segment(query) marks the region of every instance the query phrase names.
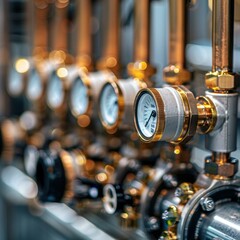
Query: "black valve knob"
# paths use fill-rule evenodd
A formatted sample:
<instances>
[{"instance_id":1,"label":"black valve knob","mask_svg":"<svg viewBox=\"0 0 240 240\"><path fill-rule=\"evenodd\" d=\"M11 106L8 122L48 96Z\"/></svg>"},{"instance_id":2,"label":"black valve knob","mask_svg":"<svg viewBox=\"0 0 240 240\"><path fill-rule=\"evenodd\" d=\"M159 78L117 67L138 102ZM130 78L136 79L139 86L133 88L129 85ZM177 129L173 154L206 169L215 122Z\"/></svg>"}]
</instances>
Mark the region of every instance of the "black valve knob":
<instances>
[{"instance_id":1,"label":"black valve knob","mask_svg":"<svg viewBox=\"0 0 240 240\"><path fill-rule=\"evenodd\" d=\"M39 153L39 158L37 163L36 172L36 182L38 186L39 190L39 199L44 202L60 202L63 197L65 192L66 180L64 169L63 165L59 156L58 154L54 155L47 151L41 150Z\"/></svg>"},{"instance_id":2,"label":"black valve knob","mask_svg":"<svg viewBox=\"0 0 240 240\"><path fill-rule=\"evenodd\" d=\"M104 199L103 203L105 211L109 214L113 214L119 211L123 210L124 205L131 205L133 204L133 200L131 196L127 194L125 194L123 189L121 185L118 185L108 184L104 187L103 192Z\"/></svg>"},{"instance_id":3,"label":"black valve knob","mask_svg":"<svg viewBox=\"0 0 240 240\"><path fill-rule=\"evenodd\" d=\"M74 188L74 192L75 198L79 200L88 199L96 200L103 197L103 186L99 183L94 180L89 179L82 177L80 179L80 177L75 180Z\"/></svg>"}]
</instances>

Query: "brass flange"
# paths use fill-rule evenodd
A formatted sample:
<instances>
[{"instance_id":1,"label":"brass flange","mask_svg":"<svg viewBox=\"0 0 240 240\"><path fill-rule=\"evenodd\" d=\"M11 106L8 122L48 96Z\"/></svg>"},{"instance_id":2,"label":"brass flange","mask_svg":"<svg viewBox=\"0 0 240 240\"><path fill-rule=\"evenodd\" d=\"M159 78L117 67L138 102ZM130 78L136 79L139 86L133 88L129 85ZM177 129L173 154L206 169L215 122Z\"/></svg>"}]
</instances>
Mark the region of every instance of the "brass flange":
<instances>
[{"instance_id":1,"label":"brass flange","mask_svg":"<svg viewBox=\"0 0 240 240\"><path fill-rule=\"evenodd\" d=\"M213 130L216 124L217 120L217 111L215 106L211 99L208 97L203 96L200 96L198 97L197 98L198 119L198 125L197 129L198 133L206 134Z\"/></svg>"},{"instance_id":2,"label":"brass flange","mask_svg":"<svg viewBox=\"0 0 240 240\"><path fill-rule=\"evenodd\" d=\"M190 82L191 78L191 73L187 70L183 68L181 68L176 65L169 65L163 69L163 78L165 82L171 85L180 85L185 84Z\"/></svg>"}]
</instances>

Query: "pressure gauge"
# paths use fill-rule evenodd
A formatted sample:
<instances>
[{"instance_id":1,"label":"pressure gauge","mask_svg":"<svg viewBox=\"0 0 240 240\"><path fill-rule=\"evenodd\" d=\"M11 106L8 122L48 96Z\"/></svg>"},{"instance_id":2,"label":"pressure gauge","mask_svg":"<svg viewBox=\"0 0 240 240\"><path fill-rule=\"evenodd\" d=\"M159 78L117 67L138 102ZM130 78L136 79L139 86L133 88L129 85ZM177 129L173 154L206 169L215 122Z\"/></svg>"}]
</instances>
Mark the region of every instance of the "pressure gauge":
<instances>
[{"instance_id":1,"label":"pressure gauge","mask_svg":"<svg viewBox=\"0 0 240 240\"><path fill-rule=\"evenodd\" d=\"M114 133L117 129L122 128L120 129L128 130L134 127L133 116L133 111L132 111L134 100L136 95L140 89L146 87L146 85L143 81L139 81L130 77L129 79L120 80L116 81L110 81L105 84L100 94L100 107L99 112L101 121L103 125L109 133Z\"/></svg>"},{"instance_id":2,"label":"pressure gauge","mask_svg":"<svg viewBox=\"0 0 240 240\"><path fill-rule=\"evenodd\" d=\"M78 116L84 114L88 111L90 101L89 98L89 93L88 86L83 82L82 78L78 76L74 82L72 86L71 92L70 95L70 103L72 112L74 116Z\"/></svg>"},{"instance_id":3,"label":"pressure gauge","mask_svg":"<svg viewBox=\"0 0 240 240\"><path fill-rule=\"evenodd\" d=\"M143 92L142 95L139 100L136 111L138 121L137 122L142 135L143 135L147 138L149 138L153 136L156 131L157 127L157 109L156 102L152 95L151 95L147 92Z\"/></svg>"},{"instance_id":4,"label":"pressure gauge","mask_svg":"<svg viewBox=\"0 0 240 240\"><path fill-rule=\"evenodd\" d=\"M37 163L39 157L39 153L38 149L34 146L32 145L28 145L25 150L24 153L24 166L26 171L29 176L34 177L36 173L36 169Z\"/></svg>"},{"instance_id":5,"label":"pressure gauge","mask_svg":"<svg viewBox=\"0 0 240 240\"><path fill-rule=\"evenodd\" d=\"M100 101L100 115L103 125L107 127L108 128L110 128L116 125L117 124L119 109L119 101L117 93L119 92L119 88L118 90L117 86L115 90L113 84L107 83L103 88L101 92Z\"/></svg>"},{"instance_id":6,"label":"pressure gauge","mask_svg":"<svg viewBox=\"0 0 240 240\"><path fill-rule=\"evenodd\" d=\"M26 92L29 99L34 101L38 100L41 96L43 91L43 86L41 77L39 73L36 69L32 69L32 71L30 73L28 82Z\"/></svg>"},{"instance_id":7,"label":"pressure gauge","mask_svg":"<svg viewBox=\"0 0 240 240\"><path fill-rule=\"evenodd\" d=\"M189 140L195 132L197 123L197 114L196 101L192 93L182 86L177 87L153 88L147 88L142 90L137 94L134 105L135 117L134 115L135 126L141 139L147 142L163 140L161 141L181 142L184 140Z\"/></svg>"},{"instance_id":8,"label":"pressure gauge","mask_svg":"<svg viewBox=\"0 0 240 240\"><path fill-rule=\"evenodd\" d=\"M62 80L57 76L56 72L54 72L51 76L51 77L47 90L47 101L49 105L50 108L54 109L58 108L63 104L64 98L64 89Z\"/></svg>"},{"instance_id":9,"label":"pressure gauge","mask_svg":"<svg viewBox=\"0 0 240 240\"><path fill-rule=\"evenodd\" d=\"M7 85L8 91L11 96L18 96L23 92L24 86L24 82L23 75L18 72L17 72L15 68L11 67L9 70L9 80L7 81Z\"/></svg>"}]
</instances>

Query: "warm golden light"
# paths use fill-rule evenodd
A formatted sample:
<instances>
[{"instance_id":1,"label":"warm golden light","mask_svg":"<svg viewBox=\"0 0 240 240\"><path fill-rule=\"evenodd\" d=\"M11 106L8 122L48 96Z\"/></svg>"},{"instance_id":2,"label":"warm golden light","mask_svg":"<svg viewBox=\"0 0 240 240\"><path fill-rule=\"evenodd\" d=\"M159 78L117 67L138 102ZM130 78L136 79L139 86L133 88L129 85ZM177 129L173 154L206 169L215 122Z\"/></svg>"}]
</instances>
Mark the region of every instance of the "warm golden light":
<instances>
[{"instance_id":1,"label":"warm golden light","mask_svg":"<svg viewBox=\"0 0 240 240\"><path fill-rule=\"evenodd\" d=\"M145 70L147 67L147 63L142 61L143 62L139 62L139 69L141 70Z\"/></svg>"},{"instance_id":2,"label":"warm golden light","mask_svg":"<svg viewBox=\"0 0 240 240\"><path fill-rule=\"evenodd\" d=\"M29 70L30 66L29 61L27 59L21 58L17 60L15 64L15 68L17 72L21 73L25 73Z\"/></svg>"},{"instance_id":3,"label":"warm golden light","mask_svg":"<svg viewBox=\"0 0 240 240\"><path fill-rule=\"evenodd\" d=\"M96 176L96 180L101 183L102 183L106 182L108 178L106 173L98 173Z\"/></svg>"},{"instance_id":4,"label":"warm golden light","mask_svg":"<svg viewBox=\"0 0 240 240\"><path fill-rule=\"evenodd\" d=\"M68 75L68 70L66 68L62 67L58 69L57 72L58 77L63 78L67 77Z\"/></svg>"}]
</instances>

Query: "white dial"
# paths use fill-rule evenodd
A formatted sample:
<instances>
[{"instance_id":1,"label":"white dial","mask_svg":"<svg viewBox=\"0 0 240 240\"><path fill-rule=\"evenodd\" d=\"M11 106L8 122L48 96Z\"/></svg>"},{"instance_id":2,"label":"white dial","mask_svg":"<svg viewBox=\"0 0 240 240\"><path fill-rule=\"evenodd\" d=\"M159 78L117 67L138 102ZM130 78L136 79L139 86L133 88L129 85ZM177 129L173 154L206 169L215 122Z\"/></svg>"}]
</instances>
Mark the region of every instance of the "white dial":
<instances>
[{"instance_id":1,"label":"white dial","mask_svg":"<svg viewBox=\"0 0 240 240\"><path fill-rule=\"evenodd\" d=\"M62 80L54 73L51 78L48 86L47 93L47 100L51 108L57 108L61 106L63 102L64 98L64 92Z\"/></svg>"},{"instance_id":2,"label":"white dial","mask_svg":"<svg viewBox=\"0 0 240 240\"><path fill-rule=\"evenodd\" d=\"M112 85L108 83L109 84L106 84L101 93L100 100L100 113L105 124L110 125L110 126L115 124L118 118L118 113L119 109L118 102L118 97Z\"/></svg>"},{"instance_id":3,"label":"white dial","mask_svg":"<svg viewBox=\"0 0 240 240\"><path fill-rule=\"evenodd\" d=\"M28 82L27 89L27 96L32 100L37 100L41 95L43 88L41 78L37 70L33 69L31 72Z\"/></svg>"},{"instance_id":4,"label":"white dial","mask_svg":"<svg viewBox=\"0 0 240 240\"><path fill-rule=\"evenodd\" d=\"M156 131L157 125L157 110L156 103L153 97L147 92L143 92L139 97L137 100L136 107L136 119L137 127L139 131L144 137L149 138L153 136Z\"/></svg>"},{"instance_id":5,"label":"white dial","mask_svg":"<svg viewBox=\"0 0 240 240\"><path fill-rule=\"evenodd\" d=\"M88 108L89 102L88 89L86 85L85 85L80 77L78 77L74 83L72 87L70 99L70 102L72 110L75 115L80 115L85 114Z\"/></svg>"},{"instance_id":6,"label":"white dial","mask_svg":"<svg viewBox=\"0 0 240 240\"><path fill-rule=\"evenodd\" d=\"M24 166L26 171L30 176L34 177L36 173L36 169L37 163L39 157L39 153L36 147L32 146L33 145L28 145L26 149L25 148L24 157Z\"/></svg>"},{"instance_id":7,"label":"white dial","mask_svg":"<svg viewBox=\"0 0 240 240\"><path fill-rule=\"evenodd\" d=\"M22 74L18 73L15 68L10 68L9 71L9 80L7 82L8 92L9 90L10 95L15 96L20 95L23 90L23 78Z\"/></svg>"}]
</instances>

